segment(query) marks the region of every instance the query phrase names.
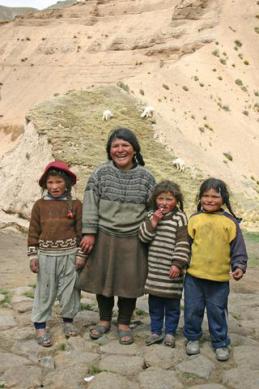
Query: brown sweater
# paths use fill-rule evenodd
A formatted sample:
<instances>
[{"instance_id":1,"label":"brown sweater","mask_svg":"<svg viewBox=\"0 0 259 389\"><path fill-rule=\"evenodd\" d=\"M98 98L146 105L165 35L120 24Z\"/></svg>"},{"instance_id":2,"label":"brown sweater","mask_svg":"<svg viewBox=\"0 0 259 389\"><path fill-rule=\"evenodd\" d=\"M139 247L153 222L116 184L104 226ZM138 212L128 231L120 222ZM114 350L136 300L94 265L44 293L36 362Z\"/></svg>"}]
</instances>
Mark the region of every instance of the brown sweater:
<instances>
[{"instance_id":1,"label":"brown sweater","mask_svg":"<svg viewBox=\"0 0 259 389\"><path fill-rule=\"evenodd\" d=\"M78 200L52 200L39 199L35 203L32 209L28 238L28 255L30 258L37 257L38 250L49 252L62 252L76 248L78 248L77 255L84 256L79 247L82 230L82 203ZM69 217L69 210L72 204L72 217Z\"/></svg>"}]
</instances>

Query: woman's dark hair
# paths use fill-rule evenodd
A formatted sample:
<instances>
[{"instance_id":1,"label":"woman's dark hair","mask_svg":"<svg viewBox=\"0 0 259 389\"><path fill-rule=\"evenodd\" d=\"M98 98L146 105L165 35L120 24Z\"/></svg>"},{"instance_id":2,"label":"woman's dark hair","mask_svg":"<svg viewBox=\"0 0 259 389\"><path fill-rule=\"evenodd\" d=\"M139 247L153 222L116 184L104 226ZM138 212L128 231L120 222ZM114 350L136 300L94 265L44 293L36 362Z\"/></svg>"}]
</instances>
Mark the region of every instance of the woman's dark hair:
<instances>
[{"instance_id":1,"label":"woman's dark hair","mask_svg":"<svg viewBox=\"0 0 259 389\"><path fill-rule=\"evenodd\" d=\"M237 217L234 213L231 206L229 197L229 191L225 182L219 179L213 178L208 178L201 184L199 192L197 196L198 205L197 206L197 210L200 211L201 209L201 198L205 192L210 191L208 190L213 189L218 193L219 193L222 198L223 202L226 206L231 214L235 217L236 220L240 222L242 219Z\"/></svg>"},{"instance_id":2,"label":"woman's dark hair","mask_svg":"<svg viewBox=\"0 0 259 389\"><path fill-rule=\"evenodd\" d=\"M169 180L164 180L159 183L155 186L150 199L149 202L149 206L154 210L157 208L156 203L156 199L161 193L166 192L171 192L179 204L179 208L183 211L183 201L184 201L182 192L179 185Z\"/></svg>"},{"instance_id":3,"label":"woman's dark hair","mask_svg":"<svg viewBox=\"0 0 259 389\"><path fill-rule=\"evenodd\" d=\"M127 128L118 128L114 130L113 130L111 134L109 136L106 147L106 150L108 158L110 161L112 159L110 154L111 146L112 142L116 139L121 139L131 144L135 152L134 158L134 162L138 163L140 165L144 166L145 164L144 160L141 154L141 150L140 145L136 136L133 131Z\"/></svg>"},{"instance_id":4,"label":"woman's dark hair","mask_svg":"<svg viewBox=\"0 0 259 389\"><path fill-rule=\"evenodd\" d=\"M63 171L58 169L50 169L47 173L45 181L43 186L43 190L46 189L47 189L47 181L50 175L51 176L58 176L64 179L66 186L66 195L67 193L68 197L71 197L71 193L72 183L71 177Z\"/></svg>"}]
</instances>

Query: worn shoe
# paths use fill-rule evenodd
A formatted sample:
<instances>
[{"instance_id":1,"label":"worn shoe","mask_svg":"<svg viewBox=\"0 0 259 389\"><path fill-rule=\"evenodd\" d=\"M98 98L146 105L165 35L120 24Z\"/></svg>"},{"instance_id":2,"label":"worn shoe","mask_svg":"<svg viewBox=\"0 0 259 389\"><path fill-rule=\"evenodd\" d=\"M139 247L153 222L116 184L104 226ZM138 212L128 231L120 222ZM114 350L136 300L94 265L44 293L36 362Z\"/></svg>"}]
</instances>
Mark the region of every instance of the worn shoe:
<instances>
[{"instance_id":1,"label":"worn shoe","mask_svg":"<svg viewBox=\"0 0 259 389\"><path fill-rule=\"evenodd\" d=\"M162 342L164 338L164 337L161 333L160 335L155 333L152 333L145 341L146 346L150 346L154 344L157 344Z\"/></svg>"},{"instance_id":2,"label":"worn shoe","mask_svg":"<svg viewBox=\"0 0 259 389\"><path fill-rule=\"evenodd\" d=\"M195 355L200 353L200 348L199 341L197 340L193 341L188 341L186 345L186 353L189 355Z\"/></svg>"},{"instance_id":3,"label":"worn shoe","mask_svg":"<svg viewBox=\"0 0 259 389\"><path fill-rule=\"evenodd\" d=\"M50 347L54 344L53 343L52 339L49 333L47 332L46 332L41 336L37 336L36 339L38 344L44 347Z\"/></svg>"},{"instance_id":4,"label":"worn shoe","mask_svg":"<svg viewBox=\"0 0 259 389\"><path fill-rule=\"evenodd\" d=\"M227 347L223 347L221 348L217 348L215 351L216 355L216 359L219 361L227 361L229 359L230 353L228 348Z\"/></svg>"},{"instance_id":5,"label":"worn shoe","mask_svg":"<svg viewBox=\"0 0 259 389\"><path fill-rule=\"evenodd\" d=\"M118 333L119 343L123 345L129 345L135 342L134 341L134 340L132 332L130 329L126 330L124 330L118 329Z\"/></svg>"},{"instance_id":6,"label":"worn shoe","mask_svg":"<svg viewBox=\"0 0 259 389\"><path fill-rule=\"evenodd\" d=\"M64 322L63 325L63 329L65 337L66 337L69 338L67 337L78 336L79 334L79 333L78 329L74 326L72 322Z\"/></svg>"},{"instance_id":7,"label":"worn shoe","mask_svg":"<svg viewBox=\"0 0 259 389\"><path fill-rule=\"evenodd\" d=\"M90 329L89 335L91 339L96 340L100 338L105 334L110 331L110 326L108 327L98 324L96 326Z\"/></svg>"},{"instance_id":8,"label":"worn shoe","mask_svg":"<svg viewBox=\"0 0 259 389\"><path fill-rule=\"evenodd\" d=\"M174 335L170 334L166 334L165 338L164 339L164 345L170 347L174 348L175 346L175 339Z\"/></svg>"}]
</instances>

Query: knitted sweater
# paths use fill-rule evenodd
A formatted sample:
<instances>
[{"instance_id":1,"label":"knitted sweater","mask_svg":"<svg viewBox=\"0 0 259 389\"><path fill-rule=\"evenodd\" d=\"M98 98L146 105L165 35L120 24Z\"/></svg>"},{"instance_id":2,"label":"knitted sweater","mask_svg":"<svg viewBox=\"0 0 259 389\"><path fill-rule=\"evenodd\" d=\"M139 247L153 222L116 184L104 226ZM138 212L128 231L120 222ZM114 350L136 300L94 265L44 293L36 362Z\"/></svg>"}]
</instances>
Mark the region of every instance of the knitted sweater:
<instances>
[{"instance_id":1,"label":"knitted sweater","mask_svg":"<svg viewBox=\"0 0 259 389\"><path fill-rule=\"evenodd\" d=\"M229 273L230 269L234 270L239 266L245 273L247 264L247 256L245 244L239 225L234 217L225 211L221 210L220 212L214 213L208 213L201 211L191 216L188 225L188 233L190 237L192 245L191 249L192 251L190 265L187 272L194 277L210 280L219 281L228 281L230 277Z\"/></svg>"},{"instance_id":2,"label":"knitted sweater","mask_svg":"<svg viewBox=\"0 0 259 389\"><path fill-rule=\"evenodd\" d=\"M78 200L57 200L43 199L43 198L36 201L32 209L31 217L28 236L28 255L30 258L37 257L38 251L57 254L66 251L76 250L78 255L84 257L84 255L80 249L79 244L81 239L82 219L82 203ZM72 204L72 217L69 217L69 211Z\"/></svg>"},{"instance_id":3,"label":"knitted sweater","mask_svg":"<svg viewBox=\"0 0 259 389\"><path fill-rule=\"evenodd\" d=\"M137 165L129 170L122 170L117 168L111 160L96 169L90 177L85 190L83 213L83 233L88 234L96 234L99 228L100 229L116 236L129 236L136 235L140 224L144 219L146 211L146 205L155 183L154 177L144 167Z\"/></svg>"},{"instance_id":4,"label":"knitted sweater","mask_svg":"<svg viewBox=\"0 0 259 389\"><path fill-rule=\"evenodd\" d=\"M141 225L139 231L139 236L141 241L149 244L148 263L148 274L145 287L146 292L160 297L175 298L181 298L183 286L184 269L188 266L189 254L190 251L187 234L187 218L184 212L176 208L172 212L168 213L158 224L154 229L151 224L151 219L153 212L149 213L147 218ZM179 277L173 279L169 277L169 271L172 265L174 265L181 269L181 273Z\"/></svg>"}]
</instances>

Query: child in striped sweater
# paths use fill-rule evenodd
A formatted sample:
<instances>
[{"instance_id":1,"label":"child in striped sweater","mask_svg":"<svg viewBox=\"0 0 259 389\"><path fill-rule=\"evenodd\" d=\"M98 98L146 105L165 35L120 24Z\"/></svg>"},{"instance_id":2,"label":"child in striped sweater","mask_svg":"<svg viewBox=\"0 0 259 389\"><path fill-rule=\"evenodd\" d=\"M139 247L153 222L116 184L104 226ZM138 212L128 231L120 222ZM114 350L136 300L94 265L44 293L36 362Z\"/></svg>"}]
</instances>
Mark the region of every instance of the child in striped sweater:
<instances>
[{"instance_id":1,"label":"child in striped sweater","mask_svg":"<svg viewBox=\"0 0 259 389\"><path fill-rule=\"evenodd\" d=\"M151 334L146 341L146 345L162 342L164 339L164 344L171 347L175 347L175 336L180 316L180 301L182 294L183 286L184 270L188 264L190 252L187 235L187 218L183 210L183 196L179 187L176 183L166 180L157 184L154 189L151 199L151 206L153 210L149 213L144 221L140 226L139 235L141 241L149 244L148 265L148 274L145 286L145 292L149 294L149 310L151 321ZM165 338L162 332L165 320Z\"/></svg>"}]
</instances>

